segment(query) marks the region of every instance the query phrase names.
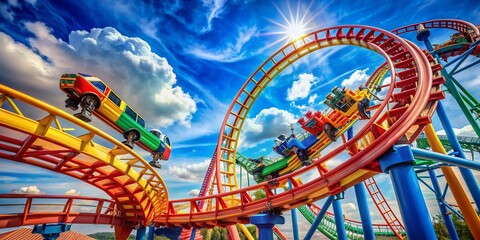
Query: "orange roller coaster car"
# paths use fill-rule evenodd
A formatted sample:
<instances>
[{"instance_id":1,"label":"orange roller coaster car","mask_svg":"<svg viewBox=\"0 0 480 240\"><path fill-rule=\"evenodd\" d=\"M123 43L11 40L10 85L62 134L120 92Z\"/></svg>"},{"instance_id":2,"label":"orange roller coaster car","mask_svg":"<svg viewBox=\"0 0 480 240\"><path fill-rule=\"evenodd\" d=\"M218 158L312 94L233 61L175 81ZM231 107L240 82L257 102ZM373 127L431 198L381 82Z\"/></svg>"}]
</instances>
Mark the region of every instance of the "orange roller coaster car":
<instances>
[{"instance_id":1,"label":"orange roller coaster car","mask_svg":"<svg viewBox=\"0 0 480 240\"><path fill-rule=\"evenodd\" d=\"M82 111L73 115L86 122L90 122L92 113L106 123L123 134L126 141L122 142L132 149L134 141L142 148L152 154L153 160L149 163L158 168L162 167L156 160L168 160L171 152L171 150L169 138L157 129L147 130L144 119L138 114L102 81L95 76L81 73L76 74L63 74L60 79L60 89L67 94L66 107L76 111L80 104Z\"/></svg>"}]
</instances>

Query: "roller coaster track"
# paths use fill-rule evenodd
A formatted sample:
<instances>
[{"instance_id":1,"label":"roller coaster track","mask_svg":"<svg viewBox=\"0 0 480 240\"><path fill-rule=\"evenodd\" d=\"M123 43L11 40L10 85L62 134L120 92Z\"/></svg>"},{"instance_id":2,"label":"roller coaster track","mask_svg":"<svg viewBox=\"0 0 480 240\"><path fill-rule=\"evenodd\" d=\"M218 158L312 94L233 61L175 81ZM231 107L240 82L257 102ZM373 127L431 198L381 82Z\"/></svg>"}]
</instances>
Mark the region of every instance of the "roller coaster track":
<instances>
[{"instance_id":1,"label":"roller coaster track","mask_svg":"<svg viewBox=\"0 0 480 240\"><path fill-rule=\"evenodd\" d=\"M105 191L115 202L123 220L122 226L131 227L138 223L147 225L153 221L158 225L193 227L227 226L237 223L248 223L250 216L267 209L267 204L284 211L336 194L381 172L376 159L396 143L413 143L430 120L439 99L444 98L440 87L444 80L436 66L430 64L431 56L421 51L418 47L395 35L416 30L417 24L393 30L395 34L376 28L365 26L338 26L315 31L283 47L264 62L248 79L232 101L221 128L217 146L212 159L211 171L205 182L204 195L196 198L169 201L163 180L156 173L142 158L119 142L95 128L82 122L66 113L0 84L0 107L10 103L10 109L0 108L0 158L30 164L65 174L89 183ZM288 181L295 183L294 179L304 174L318 175L303 185L294 184L290 190L276 189L265 183L238 189L235 167L235 158L238 141L243 125L254 102L268 84L282 71L297 60L317 50L340 45L358 46L375 52L384 57L391 72L390 84L381 87L388 90L384 101L371 108L372 117L354 137L328 153L322 155L311 165L280 177L278 181ZM448 28L464 32L473 29L474 39L478 39L478 29L466 22L453 20L436 20L422 23L428 28ZM46 116L37 121L24 116L13 99L47 112ZM347 152L351 155L349 159L325 172L321 165L343 152ZM60 118L88 132L76 137L66 133L66 129L60 127ZM254 201L249 194L259 190L265 191L267 198ZM104 147L93 141L94 137L100 138L114 147ZM189 211L182 214L174 208L180 205L188 205ZM321 146L315 145L309 151L319 157ZM295 165L300 161L294 157ZM207 201L207 207L200 207Z\"/></svg>"},{"instance_id":2,"label":"roller coaster track","mask_svg":"<svg viewBox=\"0 0 480 240\"><path fill-rule=\"evenodd\" d=\"M158 224L189 226L199 227L203 226L210 227L216 225L225 226L240 222L245 223L249 221L249 216L267 209L267 203L283 211L291 209L340 192L378 173L379 169L376 159L402 138L402 142L412 143L429 122L437 101L443 97L441 89L443 77L432 74L430 63L420 49L389 32L376 28L361 26L338 26L317 31L309 34L279 50L263 63L246 82L234 99L224 120L217 145L215 163L216 194L195 198L169 201L168 213L155 219ZM241 128L254 101L273 78L289 65L304 56L319 49L339 45L348 45L359 46L377 52L385 58L392 75L385 101L372 108L373 115L366 125L351 139L332 151L322 156L312 165L280 177L279 181L293 179L305 173L311 173L319 176L301 186L294 184L291 190L274 192L273 188L264 183L238 190L235 172L235 155ZM326 172L322 172L321 165L347 149L357 149L350 159ZM185 214L177 214L174 209L175 204L190 204L190 212ZM248 193L262 189L267 195L266 199L253 200ZM211 201L214 209L208 210L199 208L198 201ZM369 145L361 148L356 145L369 140ZM314 145L312 151L319 147Z\"/></svg>"},{"instance_id":3,"label":"roller coaster track","mask_svg":"<svg viewBox=\"0 0 480 240\"><path fill-rule=\"evenodd\" d=\"M0 84L0 158L6 159L39 167L67 175L90 184L102 190L112 198L121 214L121 226L132 229L135 224L149 225L155 217L166 213L167 207L168 195L165 184L162 179L150 165L136 153L126 146L98 129L87 124L69 114L31 97ZM61 127L61 123L67 125L74 126L84 133L78 136L74 136L67 133L70 129ZM22 113L39 113L41 120L32 120ZM94 138L114 147L108 148L94 142Z\"/></svg>"},{"instance_id":4,"label":"roller coaster track","mask_svg":"<svg viewBox=\"0 0 480 240\"><path fill-rule=\"evenodd\" d=\"M327 212L317 229L330 239L336 239L336 227L334 218L332 212ZM348 239L360 239L363 234L363 230L360 222L354 220L348 219L344 219ZM311 223L313 223L321 209L313 203L303 206L299 206L298 209L305 218ZM373 224L374 228L374 234L377 236L395 236L395 233L391 231L390 225L386 224ZM256 163L252 162L241 154L237 152L236 155L236 163L240 166L248 171L256 167ZM264 163L268 165L274 159L264 158L265 159ZM404 232L399 232L404 235Z\"/></svg>"},{"instance_id":5,"label":"roller coaster track","mask_svg":"<svg viewBox=\"0 0 480 240\"><path fill-rule=\"evenodd\" d=\"M337 235L336 226L333 213L327 212L321 222L317 229L330 239L337 239ZM347 239L363 239L363 232L362 223L358 221L347 219L345 219L345 228L347 232ZM298 208L299 210L311 224L315 219L320 212L321 208L314 204L308 204ZM396 236L395 232L392 232L388 224L373 224L374 233L376 237L387 236Z\"/></svg>"},{"instance_id":6,"label":"roller coaster track","mask_svg":"<svg viewBox=\"0 0 480 240\"><path fill-rule=\"evenodd\" d=\"M458 60L457 64L449 74L446 70L442 70L446 80L445 86L446 86L452 96L454 97L461 109L467 119L472 126L477 136L480 136L479 116L480 112L480 105L463 86L456 81L453 75L466 69L480 62L477 61L462 68L457 70L468 55L473 53L477 54L480 50L479 44L480 42L480 33L478 28L474 25L465 21L459 20L434 20L413 24L393 30L393 32L398 35L409 32L416 31L420 25L420 24L427 28L438 28L451 29L457 31L470 38L472 42L469 47L465 52L458 51L454 54L463 54L449 63L452 63ZM441 49L438 53L442 56ZM447 57L445 54L443 57Z\"/></svg>"},{"instance_id":7,"label":"roller coaster track","mask_svg":"<svg viewBox=\"0 0 480 240\"><path fill-rule=\"evenodd\" d=\"M480 38L480 33L477 27L473 24L462 20L452 19L437 19L439 20L434 20L416 23L405 26L392 30L391 32L397 35L400 35L409 32L417 32L419 24L423 24L424 27L429 28L439 28L456 30L456 31L472 35L472 39L476 40Z\"/></svg>"},{"instance_id":8,"label":"roller coaster track","mask_svg":"<svg viewBox=\"0 0 480 240\"><path fill-rule=\"evenodd\" d=\"M61 222L66 223L102 224L117 225L124 225L124 220L123 215L120 210L122 208L114 201L105 199L76 196L37 195L31 194L0 194L2 201L0 207L4 208L8 208L10 213L0 215L0 226L5 227L16 227L26 225L30 225L50 223L57 223ZM23 203L19 203L19 199L23 199Z\"/></svg>"},{"instance_id":9,"label":"roller coaster track","mask_svg":"<svg viewBox=\"0 0 480 240\"><path fill-rule=\"evenodd\" d=\"M476 137L458 136L457 135L457 139L462 149L467 150L474 152L480 152L480 138ZM438 137L442 144L445 148L446 152L452 150L452 148L449 141L447 136L445 135L438 135ZM427 140L428 139L423 136L422 136L417 139L417 147L424 149L426 149L430 148L430 146Z\"/></svg>"}]
</instances>

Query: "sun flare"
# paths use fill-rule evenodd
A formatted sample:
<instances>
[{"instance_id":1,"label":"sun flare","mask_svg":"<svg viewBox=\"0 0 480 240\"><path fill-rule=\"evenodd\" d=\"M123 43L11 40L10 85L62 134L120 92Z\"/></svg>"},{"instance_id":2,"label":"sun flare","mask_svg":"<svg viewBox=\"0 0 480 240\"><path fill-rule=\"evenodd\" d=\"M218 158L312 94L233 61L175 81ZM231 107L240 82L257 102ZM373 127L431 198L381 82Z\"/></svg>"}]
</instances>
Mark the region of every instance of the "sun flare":
<instances>
[{"instance_id":1,"label":"sun flare","mask_svg":"<svg viewBox=\"0 0 480 240\"><path fill-rule=\"evenodd\" d=\"M296 23L289 23L286 30L287 36L288 34L289 41L293 41L298 39L306 33L304 24L295 22Z\"/></svg>"},{"instance_id":2,"label":"sun flare","mask_svg":"<svg viewBox=\"0 0 480 240\"><path fill-rule=\"evenodd\" d=\"M281 38L271 43L268 47L272 46L284 40L286 45L291 42L294 42L298 40L309 32L315 29L318 29L319 26L314 23L315 18L320 12L320 11L312 16L308 16L313 3L313 0L308 6L302 5L300 1L297 4L295 9L291 8L289 1L287 1L287 9L286 13L281 10L280 7L275 4L274 5L282 19L277 20L271 19L266 19L270 22L277 28L276 31L267 32L266 35L281 35Z\"/></svg>"}]
</instances>

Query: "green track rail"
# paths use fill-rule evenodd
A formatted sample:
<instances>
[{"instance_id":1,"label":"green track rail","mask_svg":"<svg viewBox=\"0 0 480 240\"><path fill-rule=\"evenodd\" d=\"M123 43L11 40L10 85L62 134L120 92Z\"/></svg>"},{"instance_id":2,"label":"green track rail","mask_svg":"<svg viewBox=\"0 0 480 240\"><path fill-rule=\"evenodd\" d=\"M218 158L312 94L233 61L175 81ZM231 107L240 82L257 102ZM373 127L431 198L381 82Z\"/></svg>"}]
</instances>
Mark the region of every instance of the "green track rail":
<instances>
[{"instance_id":1,"label":"green track rail","mask_svg":"<svg viewBox=\"0 0 480 240\"><path fill-rule=\"evenodd\" d=\"M328 213L324 215L324 216L321 222L317 227L317 231L318 230L330 239L337 239L336 226L334 218L332 214ZM361 223L355 223L346 219L345 220L345 227L347 234L347 238L352 240L363 239L363 231ZM247 158L241 154L237 152L236 155L236 165L243 167L249 174L258 165ZM317 216L307 205L297 207L300 212L305 218L308 221L312 224ZM386 225L378 225L374 227L374 233L376 237L383 236L396 236ZM277 159L264 157L263 160L266 165L270 164L278 160ZM278 235L277 236L278 239L282 239Z\"/></svg>"},{"instance_id":2,"label":"green track rail","mask_svg":"<svg viewBox=\"0 0 480 240\"><path fill-rule=\"evenodd\" d=\"M457 137L457 138L463 150L468 150L472 152L480 152L480 138L476 137L458 136ZM417 147L423 149L429 149L430 147L426 137L422 135L417 140ZM451 150L452 150L452 148L448 139L447 136L443 135L438 135L438 137L447 152Z\"/></svg>"}]
</instances>

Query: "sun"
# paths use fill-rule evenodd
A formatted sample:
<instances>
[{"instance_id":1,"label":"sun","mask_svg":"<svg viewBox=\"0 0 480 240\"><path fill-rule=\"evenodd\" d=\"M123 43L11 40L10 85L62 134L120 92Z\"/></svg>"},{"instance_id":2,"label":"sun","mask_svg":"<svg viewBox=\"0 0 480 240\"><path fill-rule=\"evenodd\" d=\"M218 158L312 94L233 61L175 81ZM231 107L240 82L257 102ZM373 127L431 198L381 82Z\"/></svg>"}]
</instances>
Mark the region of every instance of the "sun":
<instances>
[{"instance_id":1,"label":"sun","mask_svg":"<svg viewBox=\"0 0 480 240\"><path fill-rule=\"evenodd\" d=\"M292 22L294 23L289 23L287 24L286 33L288 35L289 41L294 41L298 39L303 36L306 32L305 24L303 24L300 22Z\"/></svg>"},{"instance_id":2,"label":"sun","mask_svg":"<svg viewBox=\"0 0 480 240\"><path fill-rule=\"evenodd\" d=\"M274 2L274 6L275 6L283 21L268 19L267 20L277 26L277 30L275 31L266 33L265 35L281 35L282 37L276 41L268 45L268 47L272 46L280 42L286 40L285 44L296 41L306 34L319 26L312 26L312 23L319 12L313 16L307 18L307 15L309 15L310 8L312 7L313 1L306 7L301 5L301 1L298 1L295 11L293 11L288 0L287 3L287 13L284 13Z\"/></svg>"}]
</instances>

